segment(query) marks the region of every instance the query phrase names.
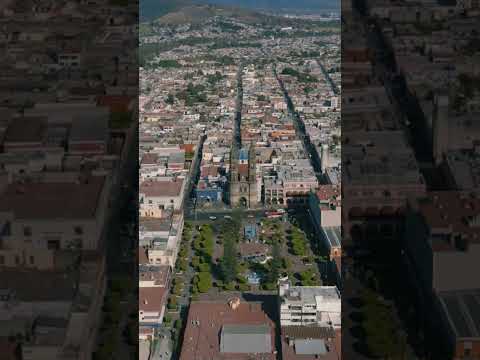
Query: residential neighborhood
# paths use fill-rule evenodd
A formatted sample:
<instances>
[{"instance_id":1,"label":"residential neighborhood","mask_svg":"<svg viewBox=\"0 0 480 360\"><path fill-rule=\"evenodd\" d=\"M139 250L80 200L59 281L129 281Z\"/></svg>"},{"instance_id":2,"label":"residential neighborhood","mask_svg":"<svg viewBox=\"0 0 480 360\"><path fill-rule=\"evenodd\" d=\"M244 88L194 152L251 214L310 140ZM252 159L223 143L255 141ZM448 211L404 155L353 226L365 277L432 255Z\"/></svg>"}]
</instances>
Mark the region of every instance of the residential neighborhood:
<instances>
[{"instance_id":1,"label":"residential neighborhood","mask_svg":"<svg viewBox=\"0 0 480 360\"><path fill-rule=\"evenodd\" d=\"M136 282L132 277L136 272L136 247L133 243L137 211L134 205L136 190L137 108L138 108L135 40L137 36L136 15L139 3L116 5L106 0L88 1L88 5L77 1L7 1L0 3L1 45L0 104L0 338L2 359L108 359L130 359L137 356Z\"/></svg>"},{"instance_id":2,"label":"residential neighborhood","mask_svg":"<svg viewBox=\"0 0 480 360\"><path fill-rule=\"evenodd\" d=\"M341 358L341 252L340 75L340 32L338 15L309 19L248 12L199 5L178 9L154 21L140 24L140 193L139 251L142 267L148 268L148 275L141 270L141 293L139 306L141 359L292 359ZM171 270L171 278L165 286L143 280L146 275L157 279L167 265ZM298 317L295 308L305 309Z\"/></svg>"}]
</instances>

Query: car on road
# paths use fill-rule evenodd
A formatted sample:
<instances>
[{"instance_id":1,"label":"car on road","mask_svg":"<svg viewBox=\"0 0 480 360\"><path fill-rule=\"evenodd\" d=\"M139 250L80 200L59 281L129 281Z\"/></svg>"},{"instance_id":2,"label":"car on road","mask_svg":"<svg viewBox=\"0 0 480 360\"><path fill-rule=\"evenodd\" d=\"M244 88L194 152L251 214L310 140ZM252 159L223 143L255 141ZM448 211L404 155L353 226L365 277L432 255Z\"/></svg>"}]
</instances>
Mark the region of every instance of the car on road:
<instances>
[{"instance_id":1,"label":"car on road","mask_svg":"<svg viewBox=\"0 0 480 360\"><path fill-rule=\"evenodd\" d=\"M279 213L275 211L270 211L266 213L267 218L271 218L270 219L274 218L278 218L282 217L282 214Z\"/></svg>"},{"instance_id":2,"label":"car on road","mask_svg":"<svg viewBox=\"0 0 480 360\"><path fill-rule=\"evenodd\" d=\"M254 218L254 215L249 215L246 217L250 218Z\"/></svg>"},{"instance_id":3,"label":"car on road","mask_svg":"<svg viewBox=\"0 0 480 360\"><path fill-rule=\"evenodd\" d=\"M233 218L229 215L226 215L225 214L224 219L230 219Z\"/></svg>"},{"instance_id":4,"label":"car on road","mask_svg":"<svg viewBox=\"0 0 480 360\"><path fill-rule=\"evenodd\" d=\"M209 219L211 220L215 220L218 218L215 216L209 216Z\"/></svg>"}]
</instances>

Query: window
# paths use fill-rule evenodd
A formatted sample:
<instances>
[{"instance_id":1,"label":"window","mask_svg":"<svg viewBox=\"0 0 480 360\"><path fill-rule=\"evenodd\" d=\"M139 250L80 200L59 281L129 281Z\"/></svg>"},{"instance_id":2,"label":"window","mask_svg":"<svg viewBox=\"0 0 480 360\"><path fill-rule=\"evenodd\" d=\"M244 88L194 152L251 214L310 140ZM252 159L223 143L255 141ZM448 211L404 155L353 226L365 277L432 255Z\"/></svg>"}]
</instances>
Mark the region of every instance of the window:
<instances>
[{"instance_id":1,"label":"window","mask_svg":"<svg viewBox=\"0 0 480 360\"><path fill-rule=\"evenodd\" d=\"M29 256L29 260L31 266L32 265L35 263L34 260L34 256Z\"/></svg>"},{"instance_id":2,"label":"window","mask_svg":"<svg viewBox=\"0 0 480 360\"><path fill-rule=\"evenodd\" d=\"M5 257L2 255L0 255L0 265L4 265L5 263Z\"/></svg>"},{"instance_id":3,"label":"window","mask_svg":"<svg viewBox=\"0 0 480 360\"><path fill-rule=\"evenodd\" d=\"M74 229L74 233L77 235L82 235L83 233L83 227L81 226L75 226Z\"/></svg>"},{"instance_id":4,"label":"window","mask_svg":"<svg viewBox=\"0 0 480 360\"><path fill-rule=\"evenodd\" d=\"M75 248L78 249L83 249L83 243L82 239L78 238L79 239L74 239Z\"/></svg>"},{"instance_id":5,"label":"window","mask_svg":"<svg viewBox=\"0 0 480 360\"><path fill-rule=\"evenodd\" d=\"M467 357L471 356L472 354L472 343L470 342L464 342L463 346L464 348L464 356Z\"/></svg>"},{"instance_id":6,"label":"window","mask_svg":"<svg viewBox=\"0 0 480 360\"><path fill-rule=\"evenodd\" d=\"M18 265L20 264L20 257L17 255L15 255L15 264Z\"/></svg>"},{"instance_id":7,"label":"window","mask_svg":"<svg viewBox=\"0 0 480 360\"><path fill-rule=\"evenodd\" d=\"M48 240L47 244L47 248L50 250L59 250L60 248L60 241L58 240Z\"/></svg>"},{"instance_id":8,"label":"window","mask_svg":"<svg viewBox=\"0 0 480 360\"><path fill-rule=\"evenodd\" d=\"M27 226L26 226L23 228L24 236L30 236L32 235L32 231L31 227Z\"/></svg>"}]
</instances>

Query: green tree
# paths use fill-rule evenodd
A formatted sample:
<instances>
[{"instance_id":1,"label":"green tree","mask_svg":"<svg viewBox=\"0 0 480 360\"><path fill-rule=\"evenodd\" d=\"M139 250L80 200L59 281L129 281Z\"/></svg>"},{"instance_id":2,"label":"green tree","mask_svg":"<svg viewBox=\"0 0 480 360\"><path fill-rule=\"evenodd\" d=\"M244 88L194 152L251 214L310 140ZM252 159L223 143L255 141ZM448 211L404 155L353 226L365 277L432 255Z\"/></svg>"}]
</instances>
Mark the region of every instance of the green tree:
<instances>
[{"instance_id":1,"label":"green tree","mask_svg":"<svg viewBox=\"0 0 480 360\"><path fill-rule=\"evenodd\" d=\"M167 308L168 306L168 309L172 310L176 310L177 308L177 300L175 296L173 296L169 298Z\"/></svg>"},{"instance_id":2,"label":"green tree","mask_svg":"<svg viewBox=\"0 0 480 360\"><path fill-rule=\"evenodd\" d=\"M317 284L315 274L311 268L300 273L300 277L302 285L303 286L313 286Z\"/></svg>"},{"instance_id":3,"label":"green tree","mask_svg":"<svg viewBox=\"0 0 480 360\"><path fill-rule=\"evenodd\" d=\"M208 263L201 263L203 264L199 264L198 269L199 272L210 272L210 264Z\"/></svg>"},{"instance_id":4,"label":"green tree","mask_svg":"<svg viewBox=\"0 0 480 360\"><path fill-rule=\"evenodd\" d=\"M187 267L187 261L185 259L181 258L177 260L177 270L182 272L186 271Z\"/></svg>"},{"instance_id":5,"label":"green tree","mask_svg":"<svg viewBox=\"0 0 480 360\"><path fill-rule=\"evenodd\" d=\"M175 98L172 94L168 94L167 98L165 100L166 103L172 105L175 103Z\"/></svg>"},{"instance_id":6,"label":"green tree","mask_svg":"<svg viewBox=\"0 0 480 360\"><path fill-rule=\"evenodd\" d=\"M180 332L180 331L182 327L182 321L181 319L177 319L174 324L174 327L177 333Z\"/></svg>"},{"instance_id":7,"label":"green tree","mask_svg":"<svg viewBox=\"0 0 480 360\"><path fill-rule=\"evenodd\" d=\"M280 250L280 246L278 242L274 242L272 249L272 259L270 263L269 279L269 282L276 284L278 281L280 274L280 273L282 266L282 260Z\"/></svg>"},{"instance_id":8,"label":"green tree","mask_svg":"<svg viewBox=\"0 0 480 360\"><path fill-rule=\"evenodd\" d=\"M235 241L232 237L226 236L223 243L224 247L224 253L223 258L221 262L221 271L223 280L225 283L229 283L235 280L237 276L237 266L238 266L236 245Z\"/></svg>"},{"instance_id":9,"label":"green tree","mask_svg":"<svg viewBox=\"0 0 480 360\"><path fill-rule=\"evenodd\" d=\"M196 277L197 281L196 284L198 288L198 291L202 293L208 292L212 286L212 278L210 273L208 272L199 272Z\"/></svg>"}]
</instances>

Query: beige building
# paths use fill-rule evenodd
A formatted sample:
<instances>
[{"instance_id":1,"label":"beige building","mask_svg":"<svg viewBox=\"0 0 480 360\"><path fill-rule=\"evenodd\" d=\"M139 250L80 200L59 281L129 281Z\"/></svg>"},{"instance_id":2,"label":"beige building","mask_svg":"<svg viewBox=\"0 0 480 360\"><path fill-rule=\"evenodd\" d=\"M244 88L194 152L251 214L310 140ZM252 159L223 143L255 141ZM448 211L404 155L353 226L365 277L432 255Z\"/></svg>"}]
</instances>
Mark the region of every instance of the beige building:
<instances>
[{"instance_id":1,"label":"beige building","mask_svg":"<svg viewBox=\"0 0 480 360\"><path fill-rule=\"evenodd\" d=\"M90 176L85 178L79 178L74 182L63 182L16 184L9 184L6 189L0 196L0 225L3 229L2 244L0 248L0 265L11 267L16 267L20 266L41 269L46 269L54 267L55 257L57 252L70 249L95 250L99 248L102 236L107 205L109 186L109 178L102 176Z\"/></svg>"}]
</instances>

